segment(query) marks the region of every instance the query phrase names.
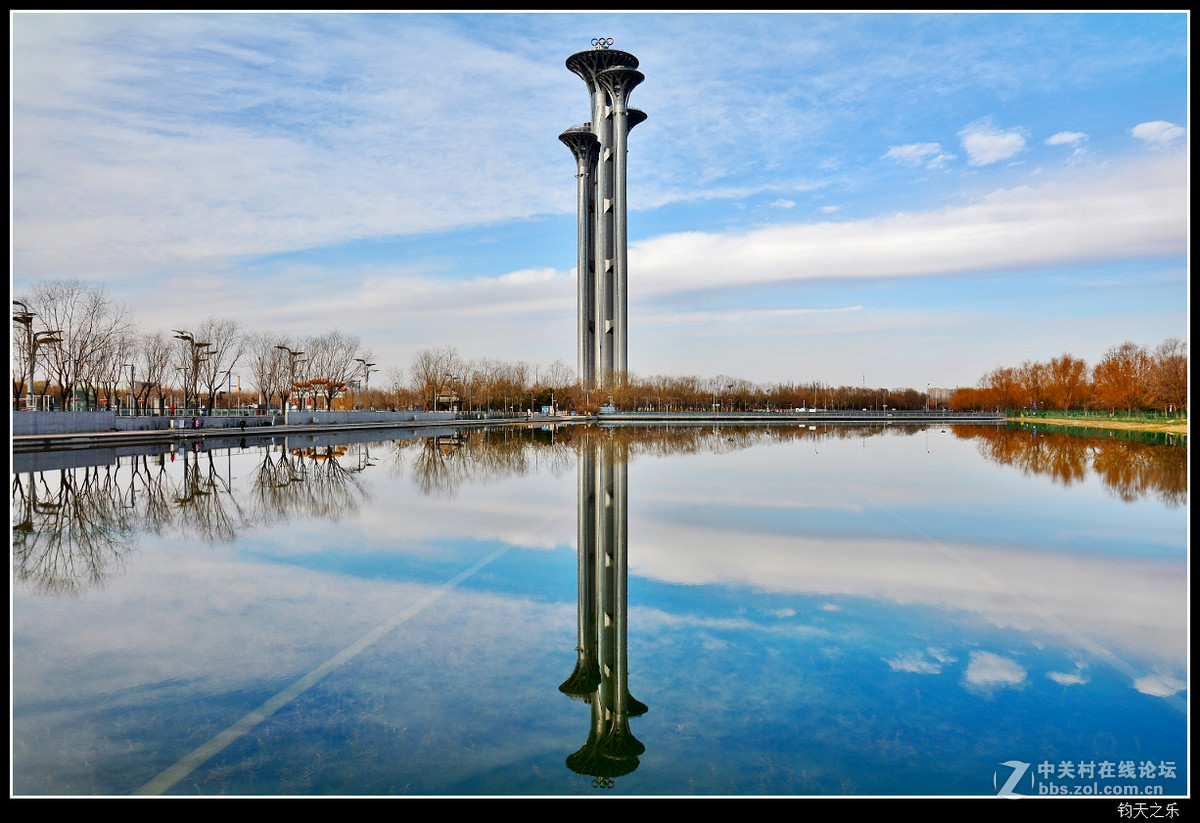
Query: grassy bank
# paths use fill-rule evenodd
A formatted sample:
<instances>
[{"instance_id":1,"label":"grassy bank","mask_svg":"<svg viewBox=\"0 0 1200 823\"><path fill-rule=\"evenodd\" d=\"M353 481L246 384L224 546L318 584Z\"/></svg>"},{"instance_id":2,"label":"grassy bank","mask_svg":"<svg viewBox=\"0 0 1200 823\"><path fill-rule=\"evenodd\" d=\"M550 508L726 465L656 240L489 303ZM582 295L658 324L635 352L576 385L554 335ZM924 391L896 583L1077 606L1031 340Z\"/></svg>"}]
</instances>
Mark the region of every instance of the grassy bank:
<instances>
[{"instance_id":1,"label":"grassy bank","mask_svg":"<svg viewBox=\"0 0 1200 823\"><path fill-rule=\"evenodd\" d=\"M1085 428L1128 430L1182 434L1188 434L1187 422L1179 420L1133 420L1111 419L1103 417L1060 417L1039 415L1037 416L1022 416L1009 418L1014 422L1021 422Z\"/></svg>"}]
</instances>

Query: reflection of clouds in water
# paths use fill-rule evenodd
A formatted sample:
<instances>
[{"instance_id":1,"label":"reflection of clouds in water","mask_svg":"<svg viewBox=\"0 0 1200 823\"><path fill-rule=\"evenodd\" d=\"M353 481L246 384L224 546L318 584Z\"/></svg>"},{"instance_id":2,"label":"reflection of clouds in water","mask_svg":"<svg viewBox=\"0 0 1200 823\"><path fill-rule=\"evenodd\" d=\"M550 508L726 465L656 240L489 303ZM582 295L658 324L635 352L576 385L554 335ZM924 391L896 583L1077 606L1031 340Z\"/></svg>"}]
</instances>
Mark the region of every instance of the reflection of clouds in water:
<instances>
[{"instance_id":1,"label":"reflection of clouds in water","mask_svg":"<svg viewBox=\"0 0 1200 823\"><path fill-rule=\"evenodd\" d=\"M643 633L660 632L664 630L681 630L743 632L750 631L769 633L782 633L786 635L801 635L824 636L829 635L826 630L803 624L761 624L745 618L702 617L686 613L665 611L657 608L635 605L630 607L630 624Z\"/></svg>"},{"instance_id":2,"label":"reflection of clouds in water","mask_svg":"<svg viewBox=\"0 0 1200 823\"><path fill-rule=\"evenodd\" d=\"M38 700L83 697L153 684L191 687L202 682L204 691L237 691L243 684L299 675L420 600L431 588L420 584L365 579L273 563L248 562L202 546L194 555L177 548L146 552L137 565L136 575L116 579L101 598L65 603L60 599L22 597L13 607L22 614L23 644L40 649L37 657L21 656L22 678L13 685L36 683ZM426 616L397 630L418 645L439 645L441 630L422 628L431 618L444 619L451 606L468 638L482 639L490 635L494 626L519 621L522 637L542 636L548 608L474 592L459 594L450 591ZM480 660L504 664L503 646L482 642L471 652ZM572 605L554 605L555 621L573 611ZM82 666L90 673L85 682L70 674Z\"/></svg>"},{"instance_id":3,"label":"reflection of clouds in water","mask_svg":"<svg viewBox=\"0 0 1200 823\"><path fill-rule=\"evenodd\" d=\"M917 650L901 653L892 658L885 661L893 671L898 671L914 673L933 674L941 673L944 664L955 662L956 658L936 649L929 649L924 651Z\"/></svg>"},{"instance_id":4,"label":"reflection of clouds in water","mask_svg":"<svg viewBox=\"0 0 1200 823\"><path fill-rule=\"evenodd\" d=\"M1186 682L1170 675L1154 674L1139 678L1134 681L1134 688L1144 694L1159 697L1170 697L1186 689Z\"/></svg>"},{"instance_id":5,"label":"reflection of clouds in water","mask_svg":"<svg viewBox=\"0 0 1200 823\"><path fill-rule=\"evenodd\" d=\"M1050 552L1032 553L995 546L950 545L928 540L805 538L760 533L752 535L659 522L642 524L636 552L631 552L631 574L678 584L697 585L748 585L765 592L816 595L838 594L867 597L886 602L978 614L996 626L1029 632L1035 639L1051 637L1071 649L1104 655L1112 653L1179 663L1186 653L1186 580L1178 564L1138 559Z\"/></svg>"},{"instance_id":6,"label":"reflection of clouds in water","mask_svg":"<svg viewBox=\"0 0 1200 823\"><path fill-rule=\"evenodd\" d=\"M893 671L900 671L914 673L936 674L941 672L941 664L926 658L922 652L913 652L903 653L892 659L885 661Z\"/></svg>"},{"instance_id":7,"label":"reflection of clouds in water","mask_svg":"<svg viewBox=\"0 0 1200 823\"><path fill-rule=\"evenodd\" d=\"M144 722L158 712L177 726L203 729L187 739L189 746L224 727L243 712L423 602L437 587L357 578L277 564L249 562L206 547L177 547L149 552L132 574L91 600L20 597L14 605L23 625L15 654L22 676L14 681L14 701L23 706L20 737L24 765L55 774L64 745L83 759L122 759L132 744L124 735L155 735ZM470 717L473 756L492 770L527 754L504 730L511 705L541 706L546 688L568 664L575 607L564 603L545 604L466 590L451 590L363 649L365 653L332 670L335 693L349 682L374 710L358 719L354 701L330 714L329 725L383 722L447 735L446 717ZM182 738L165 745L172 755L184 753ZM96 711L108 714L111 721L80 722ZM320 690L300 699L307 703L323 700ZM464 777L446 768L442 777Z\"/></svg>"},{"instance_id":8,"label":"reflection of clouds in water","mask_svg":"<svg viewBox=\"0 0 1200 823\"><path fill-rule=\"evenodd\" d=\"M501 485L473 487L469 506L459 499L450 500L413 494L406 478L392 489L376 492L388 505L368 510L353 523L341 525L345 532L354 535L356 549L411 552L432 541L468 538L483 541L496 541L530 549L574 548L577 536L575 484L543 473L518 476ZM539 524L536 530L530 528L531 523Z\"/></svg>"},{"instance_id":9,"label":"reflection of clouds in water","mask_svg":"<svg viewBox=\"0 0 1200 823\"><path fill-rule=\"evenodd\" d=\"M1086 684L1090 681L1080 673L1050 672L1046 676L1055 682L1065 686Z\"/></svg>"},{"instance_id":10,"label":"reflection of clouds in water","mask_svg":"<svg viewBox=\"0 0 1200 823\"><path fill-rule=\"evenodd\" d=\"M965 676L965 680L969 686L989 688L1019 685L1027 679L1027 673L1024 668L1011 659L988 652L972 652Z\"/></svg>"}]
</instances>

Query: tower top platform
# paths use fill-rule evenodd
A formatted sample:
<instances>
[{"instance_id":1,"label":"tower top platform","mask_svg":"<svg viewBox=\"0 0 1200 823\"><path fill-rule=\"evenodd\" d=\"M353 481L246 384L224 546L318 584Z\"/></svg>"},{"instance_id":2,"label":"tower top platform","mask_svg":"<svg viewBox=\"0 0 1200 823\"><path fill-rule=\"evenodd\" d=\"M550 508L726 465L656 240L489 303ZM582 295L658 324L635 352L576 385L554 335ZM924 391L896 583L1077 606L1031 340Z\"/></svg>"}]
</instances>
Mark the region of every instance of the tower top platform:
<instances>
[{"instance_id":1,"label":"tower top platform","mask_svg":"<svg viewBox=\"0 0 1200 823\"><path fill-rule=\"evenodd\" d=\"M633 69L638 69L639 61L635 56L625 51L598 47L589 50L578 52L570 56L565 62L566 67L586 80L591 78L596 73L605 69L621 67Z\"/></svg>"}]
</instances>

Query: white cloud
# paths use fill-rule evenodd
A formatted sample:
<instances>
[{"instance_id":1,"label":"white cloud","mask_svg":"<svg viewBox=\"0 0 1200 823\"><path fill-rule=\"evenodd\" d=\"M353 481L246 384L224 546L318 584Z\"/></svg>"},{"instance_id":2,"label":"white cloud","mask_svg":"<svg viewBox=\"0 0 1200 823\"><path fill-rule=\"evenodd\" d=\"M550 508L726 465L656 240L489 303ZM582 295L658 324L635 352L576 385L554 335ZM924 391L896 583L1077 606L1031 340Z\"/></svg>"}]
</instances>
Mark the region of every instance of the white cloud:
<instances>
[{"instance_id":1,"label":"white cloud","mask_svg":"<svg viewBox=\"0 0 1200 823\"><path fill-rule=\"evenodd\" d=\"M1159 149L1168 148L1184 137L1186 129L1165 121L1153 121L1140 124L1131 129L1131 134L1153 148Z\"/></svg>"},{"instance_id":2,"label":"white cloud","mask_svg":"<svg viewBox=\"0 0 1200 823\"><path fill-rule=\"evenodd\" d=\"M14 38L13 197L14 254L21 269L31 274L77 270L82 259L93 276L121 277L126 273L205 265L216 259L319 247L364 238L415 234L568 210L573 206L572 189L555 183L570 154L554 139L553 104L513 119L509 102L476 81L480 64L506 75L510 93L520 99L556 100L561 65L529 62L486 41L456 37L415 17L378 19L409 35L402 49L356 17L293 15L167 15L24 15ZM505 122L504 139L478 139L500 122Z\"/></svg>"},{"instance_id":3,"label":"white cloud","mask_svg":"<svg viewBox=\"0 0 1200 823\"><path fill-rule=\"evenodd\" d=\"M926 143L910 144L891 147L882 157L894 160L902 165L915 167L923 165L930 157L935 157L941 153L940 143Z\"/></svg>"},{"instance_id":4,"label":"white cloud","mask_svg":"<svg viewBox=\"0 0 1200 823\"><path fill-rule=\"evenodd\" d=\"M639 274L631 283L631 296L824 278L922 277L1010 268L1046 267L1082 261L1186 253L1188 200L1185 159L1180 153L1160 156L1122 168L1114 166L1088 172L1066 171L1051 179L1043 177L1037 185L995 191L966 205L849 222L779 224L748 231L717 233L693 232L668 234L630 244L630 268Z\"/></svg>"},{"instance_id":5,"label":"white cloud","mask_svg":"<svg viewBox=\"0 0 1200 823\"><path fill-rule=\"evenodd\" d=\"M1063 131L1055 134L1045 140L1044 143L1051 146L1064 145L1076 146L1087 139L1087 134L1079 132L1071 132Z\"/></svg>"},{"instance_id":6,"label":"white cloud","mask_svg":"<svg viewBox=\"0 0 1200 823\"><path fill-rule=\"evenodd\" d=\"M955 159L955 155L943 151L939 143L934 142L893 146L883 155L883 159L891 159L902 165L910 167L924 167L928 169L937 169L944 168L951 160Z\"/></svg>"},{"instance_id":7,"label":"white cloud","mask_svg":"<svg viewBox=\"0 0 1200 823\"><path fill-rule=\"evenodd\" d=\"M1024 149L1027 140L1020 129L1001 130L993 125L990 120L985 118L969 125L959 133L962 144L968 155L968 163L973 166L983 166L1009 159Z\"/></svg>"},{"instance_id":8,"label":"white cloud","mask_svg":"<svg viewBox=\"0 0 1200 823\"><path fill-rule=\"evenodd\" d=\"M926 164L926 168L933 170L940 169L946 167L950 162L956 158L956 155L943 152L932 158Z\"/></svg>"}]
</instances>

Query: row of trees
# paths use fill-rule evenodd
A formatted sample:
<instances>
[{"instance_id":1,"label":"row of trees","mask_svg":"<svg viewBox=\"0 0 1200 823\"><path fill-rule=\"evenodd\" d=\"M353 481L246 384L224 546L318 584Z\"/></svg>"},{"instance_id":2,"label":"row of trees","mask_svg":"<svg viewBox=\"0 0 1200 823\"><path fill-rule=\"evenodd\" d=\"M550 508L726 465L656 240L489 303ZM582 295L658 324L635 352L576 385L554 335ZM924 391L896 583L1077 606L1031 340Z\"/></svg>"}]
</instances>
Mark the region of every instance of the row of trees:
<instances>
[{"instance_id":1,"label":"row of trees","mask_svg":"<svg viewBox=\"0 0 1200 823\"><path fill-rule=\"evenodd\" d=\"M21 308L15 313L11 351L14 409L31 394L39 407L79 408L115 407L127 404L141 409L192 406L216 409L220 398L234 406L233 382L247 372L252 391L237 396L236 405L248 401L283 404L288 397L307 397L331 409L335 399L368 382L370 352L360 353L359 338L336 331L300 339L286 336L247 333L236 320L211 318L191 328L139 333L126 306L109 298L104 289L78 281L53 281L41 285L14 305Z\"/></svg>"},{"instance_id":2,"label":"row of trees","mask_svg":"<svg viewBox=\"0 0 1200 823\"><path fill-rule=\"evenodd\" d=\"M608 404L625 411L773 411L815 407L831 409L925 409L928 396L913 389L892 389L850 386L834 387L820 382L761 385L727 375L704 378L696 376L638 376L630 374L616 376L610 389L588 390L577 383L574 371L558 359L546 367L489 359L465 360L453 346L422 349L413 359L407 383L394 371L388 405L433 407L439 398L451 397L464 411L485 412L552 406L566 411L593 412Z\"/></svg>"},{"instance_id":3,"label":"row of trees","mask_svg":"<svg viewBox=\"0 0 1200 823\"><path fill-rule=\"evenodd\" d=\"M480 413L505 413L546 406L587 413L609 404L626 411L764 411L802 408L908 410L936 407L929 395L910 388L834 387L820 382L759 384L731 376L616 376L611 389L589 391L578 384L573 370L558 359L547 367L487 358L466 360L450 345L417 351L408 370L393 366L372 384L371 377L381 371L356 336L335 331L307 337L247 332L235 320L210 318L193 327L140 334L125 306L109 298L103 288L76 281L52 281L39 286L21 301L15 301L12 354L14 408L31 393L43 408L49 396L63 409L80 397L84 408L131 406L144 409L197 405L210 409L260 402L276 409L291 401L315 408L451 408ZM998 368L981 379L977 388L955 390L946 405L954 409L1187 409L1187 343L1171 337L1153 350L1127 342L1110 350L1094 368L1067 353L1046 363L1027 361L1017 368ZM245 393L233 393L234 378L248 378ZM33 365L34 385L27 385Z\"/></svg>"},{"instance_id":4,"label":"row of trees","mask_svg":"<svg viewBox=\"0 0 1200 823\"><path fill-rule=\"evenodd\" d=\"M983 377L976 388L957 389L950 398L949 407L957 410L980 409L1028 409L1136 411L1159 411L1169 413L1186 411L1188 400L1188 358L1186 342L1172 336L1153 349L1129 341L1109 349L1095 366L1090 367L1081 359L1065 354L1045 362L1024 361L1020 366L997 368Z\"/></svg>"}]
</instances>

